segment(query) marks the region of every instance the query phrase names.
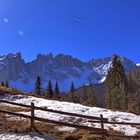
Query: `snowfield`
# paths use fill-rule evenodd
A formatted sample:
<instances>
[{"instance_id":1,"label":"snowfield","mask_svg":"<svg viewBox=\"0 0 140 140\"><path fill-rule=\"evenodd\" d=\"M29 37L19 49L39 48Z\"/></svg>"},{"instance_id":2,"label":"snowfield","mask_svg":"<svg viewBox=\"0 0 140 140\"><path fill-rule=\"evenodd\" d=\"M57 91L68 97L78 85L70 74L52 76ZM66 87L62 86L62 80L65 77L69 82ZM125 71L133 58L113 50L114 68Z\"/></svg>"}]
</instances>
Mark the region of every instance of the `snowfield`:
<instances>
[{"instance_id":1,"label":"snowfield","mask_svg":"<svg viewBox=\"0 0 140 140\"><path fill-rule=\"evenodd\" d=\"M36 134L37 133L30 133L26 134L20 133L16 134L14 133L0 133L0 140L55 140L57 139L48 136L44 136Z\"/></svg>"},{"instance_id":2,"label":"snowfield","mask_svg":"<svg viewBox=\"0 0 140 140\"><path fill-rule=\"evenodd\" d=\"M109 119L109 121L128 122L139 123L140 121L140 115L136 115L131 113L127 113L123 112L113 111L106 109L94 107L89 107L82 105L73 103L63 102L51 100L42 99L40 98L23 95L8 95L2 96L1 94L0 99L1 99L10 101L23 104L30 105L32 101L35 105L35 106L42 107L46 107L49 109L57 110L62 111L74 113L91 116L95 116L100 117L100 114L103 114L103 117ZM64 115L53 113L37 110L36 109L35 114L38 117L45 118L53 120L61 121L66 122L80 124L88 126L92 126L94 127L101 128L100 124L95 124L88 122L88 120L87 119L83 119L76 117ZM137 128L133 126L127 125L115 125L105 124L105 128L107 129L111 128L115 130L123 133L126 135L136 135L140 130L140 129ZM74 128L66 127L64 126L60 127L60 126L56 128L60 130L61 131L71 131L71 132L75 130ZM25 114L30 114L30 112L21 112Z\"/></svg>"}]
</instances>

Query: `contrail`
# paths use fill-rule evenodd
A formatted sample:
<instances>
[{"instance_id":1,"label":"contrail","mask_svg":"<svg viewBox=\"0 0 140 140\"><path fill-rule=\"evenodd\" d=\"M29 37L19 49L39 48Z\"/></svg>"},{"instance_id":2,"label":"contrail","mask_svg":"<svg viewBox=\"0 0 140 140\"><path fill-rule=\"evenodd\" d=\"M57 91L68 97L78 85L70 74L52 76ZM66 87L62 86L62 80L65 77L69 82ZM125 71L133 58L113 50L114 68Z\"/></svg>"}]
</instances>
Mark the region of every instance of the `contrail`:
<instances>
[{"instance_id":1,"label":"contrail","mask_svg":"<svg viewBox=\"0 0 140 140\"><path fill-rule=\"evenodd\" d=\"M74 17L73 18L74 21L82 23L83 21L78 18Z\"/></svg>"}]
</instances>

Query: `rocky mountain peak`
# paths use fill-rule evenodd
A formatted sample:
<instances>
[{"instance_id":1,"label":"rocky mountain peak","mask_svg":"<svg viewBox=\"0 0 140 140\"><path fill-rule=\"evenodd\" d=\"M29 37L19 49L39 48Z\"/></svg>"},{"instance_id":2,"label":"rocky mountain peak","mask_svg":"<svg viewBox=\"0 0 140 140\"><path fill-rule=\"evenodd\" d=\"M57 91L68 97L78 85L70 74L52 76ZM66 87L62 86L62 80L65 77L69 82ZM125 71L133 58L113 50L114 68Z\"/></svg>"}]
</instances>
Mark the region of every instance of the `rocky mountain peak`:
<instances>
[{"instance_id":1,"label":"rocky mountain peak","mask_svg":"<svg viewBox=\"0 0 140 140\"><path fill-rule=\"evenodd\" d=\"M59 83L60 89L63 90L69 90L69 86L72 80L77 88L85 83L89 83L91 82L95 83L99 83L104 80L108 70L112 64L111 61L112 57L108 57L100 59L94 59L88 62L83 62L78 59L73 57L69 55L59 54L54 57L51 53L46 55L42 54L38 54L36 59L31 62L27 63L26 64L22 58L21 53L9 53L9 54L2 56L0 56L0 81L4 81L6 80L10 81L10 85L17 88L21 89L25 91L33 91L34 87L35 81L39 74L43 82L43 87L45 88L47 84L48 80L52 80L52 84L56 82L56 79ZM124 57L121 57L121 59L122 63L127 71L135 69L137 66L130 60Z\"/></svg>"},{"instance_id":2,"label":"rocky mountain peak","mask_svg":"<svg viewBox=\"0 0 140 140\"><path fill-rule=\"evenodd\" d=\"M2 81L9 80L9 79L14 80L16 80L18 76L19 72L21 72L23 69L25 65L25 63L23 59L22 58L21 53L10 53L6 55L0 57L0 65L1 63L0 68L0 77Z\"/></svg>"},{"instance_id":3,"label":"rocky mountain peak","mask_svg":"<svg viewBox=\"0 0 140 140\"><path fill-rule=\"evenodd\" d=\"M8 59L17 58L21 59L22 57L21 58L21 53L19 52L17 53L9 53L4 57Z\"/></svg>"},{"instance_id":4,"label":"rocky mountain peak","mask_svg":"<svg viewBox=\"0 0 140 140\"><path fill-rule=\"evenodd\" d=\"M48 61L52 61L54 59L52 53L50 53L46 55L42 54L38 54L37 57L37 61L45 61L43 60Z\"/></svg>"},{"instance_id":5,"label":"rocky mountain peak","mask_svg":"<svg viewBox=\"0 0 140 140\"><path fill-rule=\"evenodd\" d=\"M55 63L62 66L76 66L81 67L82 66L82 62L79 60L75 58L74 58L71 56L69 55L60 54L56 55L55 59Z\"/></svg>"}]
</instances>

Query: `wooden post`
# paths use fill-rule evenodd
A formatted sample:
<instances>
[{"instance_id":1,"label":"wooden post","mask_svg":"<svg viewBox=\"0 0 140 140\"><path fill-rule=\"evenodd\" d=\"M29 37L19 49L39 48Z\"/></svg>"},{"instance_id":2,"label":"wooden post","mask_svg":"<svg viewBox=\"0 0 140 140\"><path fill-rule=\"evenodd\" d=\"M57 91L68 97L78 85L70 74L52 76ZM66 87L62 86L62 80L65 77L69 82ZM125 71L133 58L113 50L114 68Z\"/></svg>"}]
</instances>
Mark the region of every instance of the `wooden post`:
<instances>
[{"instance_id":1,"label":"wooden post","mask_svg":"<svg viewBox=\"0 0 140 140\"><path fill-rule=\"evenodd\" d=\"M104 132L104 125L103 120L103 116L104 115L100 114L101 120L101 128Z\"/></svg>"},{"instance_id":2,"label":"wooden post","mask_svg":"<svg viewBox=\"0 0 140 140\"><path fill-rule=\"evenodd\" d=\"M31 132L34 128L34 103L31 103Z\"/></svg>"},{"instance_id":3,"label":"wooden post","mask_svg":"<svg viewBox=\"0 0 140 140\"><path fill-rule=\"evenodd\" d=\"M103 116L104 115L100 114L101 119L101 123L102 135L102 139L106 138L104 136L104 125L103 120Z\"/></svg>"}]
</instances>

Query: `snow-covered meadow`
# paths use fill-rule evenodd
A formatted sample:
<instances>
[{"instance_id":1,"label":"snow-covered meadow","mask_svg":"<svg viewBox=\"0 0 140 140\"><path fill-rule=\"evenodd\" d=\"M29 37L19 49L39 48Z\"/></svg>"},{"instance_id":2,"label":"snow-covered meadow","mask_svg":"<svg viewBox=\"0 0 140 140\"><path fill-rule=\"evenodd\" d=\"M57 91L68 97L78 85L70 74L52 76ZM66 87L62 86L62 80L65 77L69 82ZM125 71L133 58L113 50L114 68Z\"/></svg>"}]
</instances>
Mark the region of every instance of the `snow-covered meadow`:
<instances>
[{"instance_id":1,"label":"snow-covered meadow","mask_svg":"<svg viewBox=\"0 0 140 140\"><path fill-rule=\"evenodd\" d=\"M0 140L56 140L56 139L49 136L45 136L39 135L35 133L27 133L29 134L21 133L17 133L19 134L13 133L0 133Z\"/></svg>"},{"instance_id":2,"label":"snow-covered meadow","mask_svg":"<svg viewBox=\"0 0 140 140\"><path fill-rule=\"evenodd\" d=\"M112 111L107 109L94 107L88 107L83 105L72 103L56 101L52 100L48 100L30 96L22 95L6 95L4 96L0 96L0 99L2 99L18 103L29 105L30 105L32 101L35 105L35 106L42 107L46 107L49 109L57 110L61 111L74 113L91 116L95 116L100 117L100 114L103 114L103 117L109 119L109 121L128 122L139 123L140 121L140 115L136 115L131 113L120 112L116 111ZM45 118L53 120L61 121L65 122L81 124L83 125L96 127L100 128L101 127L100 124L94 124L87 121L89 120L85 119L81 119L77 117L64 115L53 113L37 110L36 109L35 114L38 117ZM105 128L107 129L111 128L122 133L125 133L125 135L136 135L140 130L140 129L137 128L133 126L123 125L115 125L105 124ZM63 126L62 127L58 126L60 127L56 127L61 131L73 131L76 129ZM30 112L21 112L25 114L30 114Z\"/></svg>"}]
</instances>

